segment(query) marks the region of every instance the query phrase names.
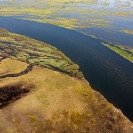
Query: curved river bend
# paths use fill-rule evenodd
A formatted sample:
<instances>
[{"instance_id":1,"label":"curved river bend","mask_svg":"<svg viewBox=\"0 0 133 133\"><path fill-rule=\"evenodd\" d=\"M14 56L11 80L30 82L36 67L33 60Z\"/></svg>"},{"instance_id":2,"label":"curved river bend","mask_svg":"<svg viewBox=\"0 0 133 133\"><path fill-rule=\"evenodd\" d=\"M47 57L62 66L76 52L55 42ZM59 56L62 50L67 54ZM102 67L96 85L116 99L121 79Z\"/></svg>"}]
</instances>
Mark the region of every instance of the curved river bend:
<instances>
[{"instance_id":1,"label":"curved river bend","mask_svg":"<svg viewBox=\"0 0 133 133\"><path fill-rule=\"evenodd\" d=\"M102 93L109 102L113 103L116 107L121 109L126 116L132 121L133 121L133 103L132 105L133 99L133 64L118 55L101 44L101 40L96 39L84 35L75 31L66 29L65 28L57 27L52 25L33 22L23 20L19 20L15 18L7 17L0 17L0 27L6 28L8 31L28 36L35 39L48 43L54 46L60 50L74 62L78 64L85 77L89 82L93 89L94 89Z\"/></svg>"}]
</instances>

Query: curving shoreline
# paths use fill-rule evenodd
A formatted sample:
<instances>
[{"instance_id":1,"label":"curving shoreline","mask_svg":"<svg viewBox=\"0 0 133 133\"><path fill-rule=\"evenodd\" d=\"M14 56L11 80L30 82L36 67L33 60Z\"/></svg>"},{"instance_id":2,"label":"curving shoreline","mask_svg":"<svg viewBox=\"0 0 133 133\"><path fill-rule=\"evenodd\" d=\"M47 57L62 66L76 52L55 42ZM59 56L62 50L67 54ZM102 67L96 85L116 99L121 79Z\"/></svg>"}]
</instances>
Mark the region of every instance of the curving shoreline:
<instances>
[{"instance_id":1,"label":"curving shoreline","mask_svg":"<svg viewBox=\"0 0 133 133\"><path fill-rule=\"evenodd\" d=\"M32 65L38 65L42 67L50 68L54 70L57 70L63 73L65 73L69 75L74 76L78 78L82 78L83 76L81 72L79 70L79 66L75 64L67 57L61 52L54 47L53 47L48 44L32 39L25 36L17 35L19 34L14 34L9 32L4 29L0 29L0 44L1 48L0 51L4 56L9 57L13 59L21 60L22 61Z\"/></svg>"}]
</instances>

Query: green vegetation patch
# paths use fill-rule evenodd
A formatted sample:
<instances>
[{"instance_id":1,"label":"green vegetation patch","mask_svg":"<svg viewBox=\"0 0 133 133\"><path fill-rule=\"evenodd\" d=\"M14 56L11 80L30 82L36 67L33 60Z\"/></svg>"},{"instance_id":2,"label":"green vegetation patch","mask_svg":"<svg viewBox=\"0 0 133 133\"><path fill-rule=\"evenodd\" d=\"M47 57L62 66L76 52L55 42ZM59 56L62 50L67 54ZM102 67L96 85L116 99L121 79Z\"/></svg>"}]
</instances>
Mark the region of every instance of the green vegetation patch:
<instances>
[{"instance_id":1,"label":"green vegetation patch","mask_svg":"<svg viewBox=\"0 0 133 133\"><path fill-rule=\"evenodd\" d=\"M126 59L132 63L133 63L133 49L124 47L125 46L117 45L119 44L114 45L112 44L108 44L102 43L102 44L115 52Z\"/></svg>"},{"instance_id":2,"label":"green vegetation patch","mask_svg":"<svg viewBox=\"0 0 133 133\"><path fill-rule=\"evenodd\" d=\"M125 30L122 30L120 31L128 34L133 34L133 30L127 30L129 29Z\"/></svg>"},{"instance_id":3,"label":"green vegetation patch","mask_svg":"<svg viewBox=\"0 0 133 133\"><path fill-rule=\"evenodd\" d=\"M82 78L83 76L81 72L79 72L79 66L75 64L67 57L60 51L54 47L51 46L51 45L38 41L25 36L17 35L19 34L10 33L7 31L3 29L0 29L0 52L2 53L7 57L25 62L32 65L38 65L42 67L46 67L52 69L57 70L59 71L75 77Z\"/></svg>"}]
</instances>

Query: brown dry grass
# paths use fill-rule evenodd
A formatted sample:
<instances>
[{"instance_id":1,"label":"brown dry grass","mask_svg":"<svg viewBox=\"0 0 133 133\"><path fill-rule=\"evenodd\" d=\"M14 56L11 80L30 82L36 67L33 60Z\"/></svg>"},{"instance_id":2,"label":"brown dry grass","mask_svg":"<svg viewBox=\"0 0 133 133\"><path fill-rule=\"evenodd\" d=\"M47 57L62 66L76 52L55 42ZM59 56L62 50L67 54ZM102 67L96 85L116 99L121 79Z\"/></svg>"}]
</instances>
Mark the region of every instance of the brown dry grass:
<instances>
[{"instance_id":1,"label":"brown dry grass","mask_svg":"<svg viewBox=\"0 0 133 133\"><path fill-rule=\"evenodd\" d=\"M4 79L0 79L0 89L5 86L15 86L21 83L23 87L28 88L34 85L34 90L28 93L19 99L11 103L0 110L0 118L1 116L0 125L0 133L62 133L66 132L71 133L79 133L83 132L85 133L89 132L94 133L112 133L116 132L123 133L132 133L131 123L124 117L120 111L115 108L104 99L102 95L92 90L88 83L84 80L79 80L52 70L46 68L42 68L34 66L33 70L26 74L18 77L8 77ZM32 90L33 88L29 88Z\"/></svg>"},{"instance_id":2,"label":"brown dry grass","mask_svg":"<svg viewBox=\"0 0 133 133\"><path fill-rule=\"evenodd\" d=\"M20 72L25 70L27 67L29 65L23 62L21 62L17 60L12 60L9 58L7 58L3 60L0 62L0 76L7 74L9 74L20 73Z\"/></svg>"}]
</instances>

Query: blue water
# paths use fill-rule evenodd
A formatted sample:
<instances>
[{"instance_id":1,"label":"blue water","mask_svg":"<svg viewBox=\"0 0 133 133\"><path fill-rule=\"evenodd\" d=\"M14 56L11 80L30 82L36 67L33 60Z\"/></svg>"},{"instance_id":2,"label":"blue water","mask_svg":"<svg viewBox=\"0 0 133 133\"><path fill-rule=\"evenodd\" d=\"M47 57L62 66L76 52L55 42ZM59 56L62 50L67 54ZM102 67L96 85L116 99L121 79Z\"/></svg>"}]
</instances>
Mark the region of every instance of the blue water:
<instances>
[{"instance_id":1,"label":"blue water","mask_svg":"<svg viewBox=\"0 0 133 133\"><path fill-rule=\"evenodd\" d=\"M133 99L133 64L123 58L117 54L105 47L101 44L101 40L86 36L82 34L75 31L47 24L44 24L36 22L32 22L23 20L19 20L15 18L7 17L0 17L0 27L1 27L5 28L11 32L13 32L31 37L38 40L48 43L54 46L60 50L74 62L78 64L85 77L89 82L93 89L97 90L97 91L101 92L109 102L113 103L116 107L120 108L123 112L129 119L133 121L133 103L132 105Z\"/></svg>"}]
</instances>

